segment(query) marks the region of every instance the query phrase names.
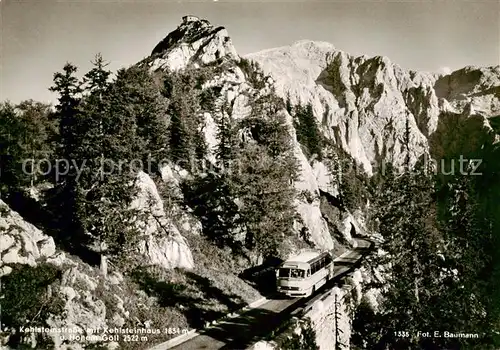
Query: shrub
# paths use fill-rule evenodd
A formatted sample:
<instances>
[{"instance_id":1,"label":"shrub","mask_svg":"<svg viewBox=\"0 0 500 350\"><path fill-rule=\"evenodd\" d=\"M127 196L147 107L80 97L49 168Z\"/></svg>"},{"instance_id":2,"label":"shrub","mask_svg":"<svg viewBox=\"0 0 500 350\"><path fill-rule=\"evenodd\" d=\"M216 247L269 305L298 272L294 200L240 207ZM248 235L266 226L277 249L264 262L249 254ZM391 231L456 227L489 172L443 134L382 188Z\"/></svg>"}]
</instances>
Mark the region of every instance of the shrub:
<instances>
[{"instance_id":1,"label":"shrub","mask_svg":"<svg viewBox=\"0 0 500 350\"><path fill-rule=\"evenodd\" d=\"M18 329L23 326L27 327L34 326L44 326L46 321L51 314L59 314L63 312L64 302L61 298L52 295L48 291L48 287L57 283L61 277L61 271L52 265L44 263L34 267L25 265L19 266L15 266L10 274L2 278L2 322L7 329ZM10 345L17 346L21 341L21 334L16 334L9 339Z\"/></svg>"}]
</instances>

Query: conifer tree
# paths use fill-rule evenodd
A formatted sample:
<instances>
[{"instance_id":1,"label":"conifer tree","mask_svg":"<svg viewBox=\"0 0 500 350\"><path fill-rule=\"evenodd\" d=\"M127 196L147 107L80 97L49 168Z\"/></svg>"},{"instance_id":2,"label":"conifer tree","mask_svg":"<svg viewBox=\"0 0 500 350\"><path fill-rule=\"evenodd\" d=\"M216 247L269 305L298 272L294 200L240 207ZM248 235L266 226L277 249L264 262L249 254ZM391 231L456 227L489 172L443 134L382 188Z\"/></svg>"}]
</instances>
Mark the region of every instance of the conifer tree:
<instances>
[{"instance_id":1,"label":"conifer tree","mask_svg":"<svg viewBox=\"0 0 500 350\"><path fill-rule=\"evenodd\" d=\"M18 188L26 180L20 168L20 162L25 155L25 153L19 141L23 132L23 127L15 112L15 106L8 102L0 104L0 191L0 195L3 200L7 199L12 191Z\"/></svg>"},{"instance_id":2,"label":"conifer tree","mask_svg":"<svg viewBox=\"0 0 500 350\"><path fill-rule=\"evenodd\" d=\"M172 160L182 166L186 166L189 164L189 160L192 156L190 150L191 144L188 133L182 118L182 110L177 101L171 101L169 109L170 122L169 129L169 147Z\"/></svg>"},{"instance_id":3,"label":"conifer tree","mask_svg":"<svg viewBox=\"0 0 500 350\"><path fill-rule=\"evenodd\" d=\"M407 173L397 174L393 169L389 167L385 184L381 190L382 198L376 205L380 210L378 217L380 221L379 228L380 232L384 237L383 249L388 253L381 263L391 264L391 275L388 282L387 290L384 294L384 302L381 306L382 313L378 315L381 329L380 343L370 345L374 348L387 345L402 347L416 346L423 340L417 337L418 331L433 323L434 312L427 306L432 304L436 295L442 293L444 289L440 281L441 274L439 253L442 249L443 243L442 238L437 230L433 192L432 180L421 172L414 174ZM408 332L409 337L400 337L394 333L402 329Z\"/></svg>"},{"instance_id":4,"label":"conifer tree","mask_svg":"<svg viewBox=\"0 0 500 350\"><path fill-rule=\"evenodd\" d=\"M63 72L58 72L54 74L54 85L48 89L59 94L58 102L54 116L57 121L59 129L56 150L56 155L58 159L62 159L64 163L59 163L57 167L53 167L57 173L53 179L58 190L56 202L60 205L54 212L63 228L60 232L71 232L74 234L81 232L78 216L78 199L77 176L78 178L77 166L81 166L84 158L78 151L81 146L79 136L81 134L78 130L81 119L81 113L80 109L82 88L80 80L75 75L78 69L74 65L67 63L63 68ZM69 238L67 234L63 234L63 239L72 242ZM61 164L66 166L64 169Z\"/></svg>"},{"instance_id":5,"label":"conifer tree","mask_svg":"<svg viewBox=\"0 0 500 350\"><path fill-rule=\"evenodd\" d=\"M452 182L448 188L452 191L448 204L445 222L443 226L444 236L447 243L444 253L444 265L447 273L444 281L447 287L446 293L442 294L440 302L447 306L449 312L443 314L440 322L446 323L451 328L465 329L469 328L474 330L485 329L485 305L482 298L485 294L485 281L480 277L486 266L485 257L479 252L483 252L483 242L487 241L487 229L485 218L478 217L477 205L472 190L470 179L465 175Z\"/></svg>"},{"instance_id":6,"label":"conifer tree","mask_svg":"<svg viewBox=\"0 0 500 350\"><path fill-rule=\"evenodd\" d=\"M388 254L377 259L379 264L390 266L391 274L379 308L381 312L373 313L365 308L358 308L355 324L356 344L375 349L396 348L471 348L494 349L498 343L494 330L498 330L498 314L491 297L494 284L491 279L492 271L491 265L495 244L490 205L484 206L485 196L481 192L485 180L461 175L450 176L437 187L435 178L425 174L430 173L418 165L416 169L399 174L388 166L377 191L378 195L372 206L378 208L379 230L385 240L382 247ZM414 337L422 329L431 329L442 334L446 331L456 332L479 333L479 339L434 337ZM399 329L405 329L409 336L402 337L395 334ZM495 187L493 181L487 192Z\"/></svg>"},{"instance_id":7,"label":"conifer tree","mask_svg":"<svg viewBox=\"0 0 500 350\"><path fill-rule=\"evenodd\" d=\"M297 132L297 140L306 148L307 152L310 157L314 156L318 160L322 160L322 151L323 145L322 138L313 110L312 104L310 102L303 107L299 102L299 105L295 107L295 113L294 117L295 121L295 125Z\"/></svg>"},{"instance_id":8,"label":"conifer tree","mask_svg":"<svg viewBox=\"0 0 500 350\"><path fill-rule=\"evenodd\" d=\"M191 181L187 181L184 185L184 198L200 219L204 230L204 234L218 246L222 247L226 246L235 247L234 236L233 238L232 233L238 223L236 220L238 213L238 208L234 200L235 192L234 185L230 176L225 173L221 174L210 172L202 177L196 177Z\"/></svg>"},{"instance_id":9,"label":"conifer tree","mask_svg":"<svg viewBox=\"0 0 500 350\"><path fill-rule=\"evenodd\" d=\"M92 62L93 68L83 76L84 85L84 98L82 104L82 115L79 128L80 146L79 153L85 158L85 165L81 170L78 183L78 191L80 195L78 199L78 215L83 230L92 237L98 239L104 238L107 228L105 215L108 214L106 210L107 205L105 191L107 180L102 172L102 167L109 159L105 149L106 138L111 137L104 128L105 120L108 116L109 106L108 94L110 86L109 78L112 73L105 68L109 65L98 53ZM105 255L101 254L103 260Z\"/></svg>"},{"instance_id":10,"label":"conifer tree","mask_svg":"<svg viewBox=\"0 0 500 350\"><path fill-rule=\"evenodd\" d=\"M162 95L153 78L146 67L138 67L134 66L126 70L126 79L128 83L129 94L128 94L130 103L134 106L134 113L137 126L137 136L141 139L142 149L137 151L141 153L144 160L149 157L153 160L155 165L166 158L168 154L168 139L167 114L168 102ZM157 170L156 168L151 171Z\"/></svg>"},{"instance_id":11,"label":"conifer tree","mask_svg":"<svg viewBox=\"0 0 500 350\"><path fill-rule=\"evenodd\" d=\"M97 54L94 61L92 61L93 67L90 71L85 74L83 78L85 98L82 107L83 111L79 131L79 137L82 139L80 152L85 155L87 162L93 162L84 168L91 169L91 173L97 173L100 165L101 159L104 155L103 145L105 137L103 125L107 107L105 97L108 91L110 84L109 79L111 72L105 68L110 64L106 63L101 55Z\"/></svg>"},{"instance_id":12,"label":"conifer tree","mask_svg":"<svg viewBox=\"0 0 500 350\"><path fill-rule=\"evenodd\" d=\"M287 112L291 115L293 115L293 107L291 101L290 93L288 92L287 91L285 103Z\"/></svg>"},{"instance_id":13,"label":"conifer tree","mask_svg":"<svg viewBox=\"0 0 500 350\"><path fill-rule=\"evenodd\" d=\"M216 116L217 134L218 144L215 151L215 155L218 163L218 167L224 172L229 170L231 161L234 159L234 149L236 145L235 139L235 135L234 124L232 119L226 108L227 103L228 102L224 101L224 105L222 106L220 114Z\"/></svg>"},{"instance_id":14,"label":"conifer tree","mask_svg":"<svg viewBox=\"0 0 500 350\"><path fill-rule=\"evenodd\" d=\"M279 255L280 246L284 239L293 234L294 209L293 203L295 192L293 182L297 176L297 161L292 152L290 136L286 128L284 116L280 114L274 115L263 115L259 118L251 115L241 124L251 129L254 140L242 146L236 163L239 168L232 173L237 174L233 181L237 190L237 197L241 200L240 215L241 222L246 228L246 247L262 254L266 257Z\"/></svg>"},{"instance_id":15,"label":"conifer tree","mask_svg":"<svg viewBox=\"0 0 500 350\"><path fill-rule=\"evenodd\" d=\"M218 142L214 151L215 155L217 168L215 172L210 172L205 176L196 179L193 185L196 191L189 191L188 197L193 204L198 215L201 219L206 233L217 245L221 246L228 245L234 247L234 241L232 235L233 230L236 226L236 221L238 209L234 199L236 195L233 180L232 168L233 162L236 156L235 147L237 146L236 139L237 130L235 124L230 115L231 111L227 101L223 99L222 102L206 101L204 103L205 107L211 106L210 111L213 114L217 128L216 138ZM202 94L206 99L210 96L215 99L211 92L210 94ZM205 155L200 154L196 157L202 157Z\"/></svg>"},{"instance_id":16,"label":"conifer tree","mask_svg":"<svg viewBox=\"0 0 500 350\"><path fill-rule=\"evenodd\" d=\"M498 180L492 180L495 176L490 177L495 170L496 161L488 164L486 179L480 179L470 176L458 175L452 176L444 184L441 191L442 217L442 228L447 244L444 252L446 269L453 272L448 274L445 280L447 291L441 295L441 301L449 310L443 317L442 323L453 324L455 328L466 329L472 329L476 332L481 334L481 340L457 339L458 346L481 346L486 349L498 347L498 335L494 334L500 330L498 320L499 310L495 303L498 287L498 283L494 277L495 265L499 261L495 259L498 243L495 236L495 206L490 206L488 193L495 193L495 188L498 184ZM485 182L489 184L487 193L483 193ZM485 151L484 160L488 157Z\"/></svg>"},{"instance_id":17,"label":"conifer tree","mask_svg":"<svg viewBox=\"0 0 500 350\"><path fill-rule=\"evenodd\" d=\"M77 71L77 67L68 62L63 68L63 72L58 72L54 74L54 85L48 89L59 94L58 103L56 106L55 118L57 118L59 127L59 135L60 143L58 149L58 156L64 159L75 159L76 151L78 144L77 136L78 134L77 130L79 115L79 107L81 100L81 83L75 75ZM70 176L74 176L74 171L70 171Z\"/></svg>"},{"instance_id":18,"label":"conifer tree","mask_svg":"<svg viewBox=\"0 0 500 350\"><path fill-rule=\"evenodd\" d=\"M99 171L92 174L97 182L92 184L85 197L86 205L82 219L88 232L95 238L105 245L103 254L125 256L134 243L138 236L138 230L134 223L138 214L136 208L131 208L130 205L137 191L135 182L138 170L143 170L144 164L141 162L145 153L145 141L138 125L144 109L156 107L147 105L149 101L141 96L138 89L143 83L141 76L122 68L117 73L116 79L105 91L101 98L95 99L89 99L89 111L95 110L94 103L103 108L100 112L103 138L101 143L102 147L96 153L105 155L104 159L99 165Z\"/></svg>"},{"instance_id":19,"label":"conifer tree","mask_svg":"<svg viewBox=\"0 0 500 350\"><path fill-rule=\"evenodd\" d=\"M206 154L206 146L204 138L201 133L204 126L204 121L201 114L200 97L202 92L198 85L199 81L196 77L197 72L189 69L179 73L172 73L167 78L170 94L170 98L168 112L170 118L169 133L169 144L170 156L174 162L185 168L195 165L197 160Z\"/></svg>"}]
</instances>

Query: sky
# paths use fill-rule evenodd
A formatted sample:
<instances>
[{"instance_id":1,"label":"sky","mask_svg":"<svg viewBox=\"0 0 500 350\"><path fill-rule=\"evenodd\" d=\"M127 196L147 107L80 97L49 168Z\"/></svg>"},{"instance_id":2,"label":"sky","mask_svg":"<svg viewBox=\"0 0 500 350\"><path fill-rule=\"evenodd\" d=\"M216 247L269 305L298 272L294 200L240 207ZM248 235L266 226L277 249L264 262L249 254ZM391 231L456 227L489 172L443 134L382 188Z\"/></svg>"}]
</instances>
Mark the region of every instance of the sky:
<instances>
[{"instance_id":1,"label":"sky","mask_svg":"<svg viewBox=\"0 0 500 350\"><path fill-rule=\"evenodd\" d=\"M216 26L226 27L239 54L242 55L273 47L289 45L296 41L305 39L331 42L337 48L354 55L384 55L404 68L423 71L446 72L468 65L487 66L500 64L500 0L374 1L317 1L313 0L291 1L206 0L202 1L118 0L0 0L0 101L9 100L16 103L29 98L46 102L55 102L56 95L48 91L54 73L61 70L66 61L78 66L80 76L90 69L92 59L99 51L110 64L109 68L113 70L131 65L149 55L156 44L179 25L183 15L190 14L207 19Z\"/></svg>"}]
</instances>

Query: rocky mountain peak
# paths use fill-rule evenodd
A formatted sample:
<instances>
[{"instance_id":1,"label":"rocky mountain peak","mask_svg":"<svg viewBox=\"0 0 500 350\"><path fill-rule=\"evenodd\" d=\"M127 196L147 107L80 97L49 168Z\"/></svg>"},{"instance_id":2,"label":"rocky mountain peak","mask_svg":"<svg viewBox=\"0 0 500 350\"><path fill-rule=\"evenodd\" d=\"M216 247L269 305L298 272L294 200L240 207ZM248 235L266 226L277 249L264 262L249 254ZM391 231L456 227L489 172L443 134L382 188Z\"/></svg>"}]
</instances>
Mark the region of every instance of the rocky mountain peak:
<instances>
[{"instance_id":1,"label":"rocky mountain peak","mask_svg":"<svg viewBox=\"0 0 500 350\"><path fill-rule=\"evenodd\" d=\"M153 50L151 56L155 58L153 65L153 69L163 69L178 70L184 68L189 65L203 65L211 63L223 58L237 60L239 57L234 47L226 29L222 26L216 27L207 20L191 15L182 17L182 23L173 31L166 36Z\"/></svg>"}]
</instances>

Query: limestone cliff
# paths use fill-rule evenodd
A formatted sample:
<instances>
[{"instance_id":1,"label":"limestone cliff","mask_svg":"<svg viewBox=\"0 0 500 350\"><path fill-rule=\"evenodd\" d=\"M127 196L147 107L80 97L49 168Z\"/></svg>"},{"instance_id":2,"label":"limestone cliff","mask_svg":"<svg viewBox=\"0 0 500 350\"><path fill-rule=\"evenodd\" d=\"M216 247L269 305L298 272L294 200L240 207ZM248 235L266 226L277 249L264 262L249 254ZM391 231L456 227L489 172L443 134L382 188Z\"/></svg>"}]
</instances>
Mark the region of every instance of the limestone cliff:
<instances>
[{"instance_id":1,"label":"limestone cliff","mask_svg":"<svg viewBox=\"0 0 500 350\"><path fill-rule=\"evenodd\" d=\"M467 67L445 76L434 74L405 70L385 57L355 57L337 49L329 43L308 41L299 41L290 46L262 51L246 56L261 64L265 72L274 77L277 93L283 97L289 95L292 102L311 103L324 135L339 144L360 163L370 175L383 161L391 162L398 166L403 165L407 157L412 165L425 153L438 158L438 146L430 141L436 132L441 132L441 125L445 125L450 113L459 115L463 119L475 117L483 121L485 133L490 127L487 120L500 114L500 67L477 68Z\"/></svg>"}]
</instances>

